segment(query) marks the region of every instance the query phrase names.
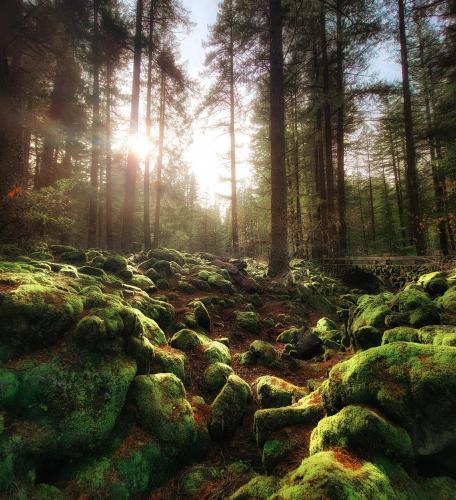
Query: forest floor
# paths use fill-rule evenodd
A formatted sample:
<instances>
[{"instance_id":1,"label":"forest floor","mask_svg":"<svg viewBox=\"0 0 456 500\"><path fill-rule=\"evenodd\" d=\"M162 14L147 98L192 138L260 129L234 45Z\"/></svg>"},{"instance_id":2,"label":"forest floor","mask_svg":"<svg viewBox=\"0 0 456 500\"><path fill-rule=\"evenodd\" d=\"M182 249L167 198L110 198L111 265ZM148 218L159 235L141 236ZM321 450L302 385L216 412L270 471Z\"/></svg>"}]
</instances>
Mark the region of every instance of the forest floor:
<instances>
[{"instance_id":1,"label":"forest floor","mask_svg":"<svg viewBox=\"0 0 456 500\"><path fill-rule=\"evenodd\" d=\"M444 271L407 270L402 279L410 284L395 290L370 272L350 273L350 285L325 273L314 263L295 260L286 276L276 280L267 277L264 263L226 259L207 254L191 255L164 248L125 257L98 250L83 251L55 244L28 255L5 253L0 259L0 424L0 490L5 498L146 498L155 499L188 498L211 499L268 498L275 493L287 499L290 486L299 498L333 498L332 489L354 490L352 498L378 497L411 499L416 498L452 498L456 431L456 274L451 265ZM429 459L441 477L426 479L430 473ZM397 487L405 492L398 497L392 496ZM359 483L358 472L368 479ZM389 445L376 449L385 439Z\"/></svg>"}]
</instances>

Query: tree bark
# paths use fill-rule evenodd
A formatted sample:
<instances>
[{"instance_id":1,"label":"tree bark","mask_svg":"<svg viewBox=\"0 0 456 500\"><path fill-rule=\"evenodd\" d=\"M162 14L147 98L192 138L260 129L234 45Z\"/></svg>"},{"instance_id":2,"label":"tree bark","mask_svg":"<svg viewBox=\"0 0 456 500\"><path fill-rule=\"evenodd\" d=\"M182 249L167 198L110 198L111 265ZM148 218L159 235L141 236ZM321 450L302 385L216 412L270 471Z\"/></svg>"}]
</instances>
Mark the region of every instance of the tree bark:
<instances>
[{"instance_id":1,"label":"tree bark","mask_svg":"<svg viewBox=\"0 0 456 500\"><path fill-rule=\"evenodd\" d=\"M449 254L446 229L446 225L444 191L445 177L442 171L439 159L437 155L435 140L430 133L428 135L428 142L431 160L431 168L434 192L435 214L437 218L437 230L439 238L439 247L444 256ZM422 73L425 108L426 124L429 131L433 128L434 122L432 114L430 102L431 102L430 81L424 55L424 42L422 36L422 29L421 20L418 18L416 22L419 47L419 56Z\"/></svg>"},{"instance_id":2,"label":"tree bark","mask_svg":"<svg viewBox=\"0 0 456 500\"><path fill-rule=\"evenodd\" d=\"M239 251L238 220L237 203L237 186L236 163L235 115L235 87L234 64L234 60L233 17L233 0L230 0L230 30L229 53L229 75L230 97L230 123L229 127L230 139L230 151L231 173L231 221L232 243L233 254L238 257Z\"/></svg>"},{"instance_id":3,"label":"tree bark","mask_svg":"<svg viewBox=\"0 0 456 500\"><path fill-rule=\"evenodd\" d=\"M413 119L411 103L411 96L409 78L409 71L405 16L404 0L398 0L399 37L400 43L402 78L403 99L406 154L406 181L409 204L411 225L413 241L418 255L424 255L426 252L426 245L424 235L424 227L421 215L421 211L418 188L418 180L416 164L416 156L414 136Z\"/></svg>"},{"instance_id":4,"label":"tree bark","mask_svg":"<svg viewBox=\"0 0 456 500\"><path fill-rule=\"evenodd\" d=\"M270 109L270 137L271 159L271 248L269 264L269 275L275 276L285 272L288 266L288 245L287 216L287 184L285 162L285 136L284 131L285 119L283 60L283 45L282 28L283 18L281 0L269 0L270 26Z\"/></svg>"},{"instance_id":5,"label":"tree bark","mask_svg":"<svg viewBox=\"0 0 456 500\"><path fill-rule=\"evenodd\" d=\"M344 77L344 71L343 67L344 59L344 50L343 33L342 18L343 0L337 0L336 29L336 86L338 103L336 140L337 146L337 190L338 208L339 230L339 254L344 256L347 252L347 237L346 214L345 175L345 153L344 130L345 100Z\"/></svg>"},{"instance_id":6,"label":"tree bark","mask_svg":"<svg viewBox=\"0 0 456 500\"><path fill-rule=\"evenodd\" d=\"M152 101L151 97L152 87L152 76L153 56L154 48L153 44L154 24L154 1L151 1L149 17L149 29L148 52L147 88L146 95L146 128L147 150L144 167L144 212L143 216L144 234L144 246L146 250L150 249L152 245L151 238L150 215L150 158L152 150L151 137L151 109Z\"/></svg>"},{"instance_id":7,"label":"tree bark","mask_svg":"<svg viewBox=\"0 0 456 500\"><path fill-rule=\"evenodd\" d=\"M107 70L106 99L106 205L105 214L106 236L106 244L108 249L113 249L114 245L112 213L112 201L113 196L112 183L112 156L111 139L112 129L111 116L112 94L111 96L112 88L112 65L108 63Z\"/></svg>"},{"instance_id":8,"label":"tree bark","mask_svg":"<svg viewBox=\"0 0 456 500\"><path fill-rule=\"evenodd\" d=\"M335 201L334 178L333 153L332 148L333 144L332 135L331 105L330 104L330 89L329 66L327 50L326 21L325 3L321 1L320 21L321 41L323 97L324 129L325 161L327 204L328 228L329 229L327 237L330 252L332 252L334 246L335 222Z\"/></svg>"},{"instance_id":9,"label":"tree bark","mask_svg":"<svg viewBox=\"0 0 456 500\"><path fill-rule=\"evenodd\" d=\"M100 68L98 47L99 45L99 15L100 5L99 0L94 0L93 9L94 20L93 31L92 54L93 62L92 114L92 146L91 157L90 180L89 216L88 227L88 247L95 247L97 243L98 200L98 181L100 148L100 96L99 73Z\"/></svg>"},{"instance_id":10,"label":"tree bark","mask_svg":"<svg viewBox=\"0 0 456 500\"><path fill-rule=\"evenodd\" d=\"M160 99L159 122L159 134L158 151L156 175L155 219L154 224L154 237L153 244L154 248L158 248L160 244L160 224L161 206L162 184L163 153L164 140L165 122L166 92L166 76L163 70L161 71L160 86Z\"/></svg>"},{"instance_id":11,"label":"tree bark","mask_svg":"<svg viewBox=\"0 0 456 500\"><path fill-rule=\"evenodd\" d=\"M134 55L131 108L129 138L130 139L127 157L126 179L124 200L123 217L121 237L121 248L126 251L131 247L135 220L136 181L139 162L138 156L132 144L132 139L136 138L138 133L139 111L140 85L141 61L142 24L143 10L143 0L137 0L136 9L136 21L134 47Z\"/></svg>"}]
</instances>

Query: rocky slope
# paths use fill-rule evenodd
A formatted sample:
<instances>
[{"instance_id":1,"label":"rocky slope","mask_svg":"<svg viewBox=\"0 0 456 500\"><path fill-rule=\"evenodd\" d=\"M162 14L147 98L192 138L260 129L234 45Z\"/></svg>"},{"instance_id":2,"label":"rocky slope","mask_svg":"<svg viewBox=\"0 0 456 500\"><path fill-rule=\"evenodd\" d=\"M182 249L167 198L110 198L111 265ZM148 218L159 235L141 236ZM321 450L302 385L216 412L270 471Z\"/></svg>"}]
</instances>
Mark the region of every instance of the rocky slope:
<instances>
[{"instance_id":1,"label":"rocky slope","mask_svg":"<svg viewBox=\"0 0 456 500\"><path fill-rule=\"evenodd\" d=\"M424 275L395 293L386 290L373 296L348 288L309 263L295 260L286 283L267 279L264 266L254 262L228 261L207 254L191 255L163 248L126 257L96 250L83 251L56 244L25 256L13 247L1 246L0 275L0 493L5 498L209 498L456 499L455 463L456 437L456 273L437 272Z\"/></svg>"}]
</instances>

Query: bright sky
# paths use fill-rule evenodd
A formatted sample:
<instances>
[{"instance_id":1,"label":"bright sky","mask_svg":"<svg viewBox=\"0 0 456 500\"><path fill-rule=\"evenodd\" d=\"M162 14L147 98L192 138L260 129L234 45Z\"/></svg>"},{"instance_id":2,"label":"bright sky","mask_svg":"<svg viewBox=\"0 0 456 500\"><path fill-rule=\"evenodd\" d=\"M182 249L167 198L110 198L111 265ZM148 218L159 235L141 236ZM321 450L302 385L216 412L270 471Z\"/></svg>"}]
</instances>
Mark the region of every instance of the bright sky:
<instances>
[{"instance_id":1,"label":"bright sky","mask_svg":"<svg viewBox=\"0 0 456 500\"><path fill-rule=\"evenodd\" d=\"M201 193L210 200L217 199L219 194L228 195L229 191L229 184L220 179L228 177L227 164L227 154L229 150L229 139L225 129L214 130L207 127L208 123L199 119L194 126L194 141L187 153L187 159L197 178ZM183 61L188 61L188 69L191 76L197 80L204 68L205 52L202 43L208 38L209 26L215 23L219 0L183 0L184 7L190 11L190 19L195 25L190 33L182 37L180 50ZM370 72L375 73L378 77L391 81L400 80L400 66L394 59L390 47L385 46L377 51L377 56L372 63ZM239 183L248 179L250 174L249 163L250 150L249 149L250 139L248 135L237 129L237 141L238 177Z\"/></svg>"}]
</instances>

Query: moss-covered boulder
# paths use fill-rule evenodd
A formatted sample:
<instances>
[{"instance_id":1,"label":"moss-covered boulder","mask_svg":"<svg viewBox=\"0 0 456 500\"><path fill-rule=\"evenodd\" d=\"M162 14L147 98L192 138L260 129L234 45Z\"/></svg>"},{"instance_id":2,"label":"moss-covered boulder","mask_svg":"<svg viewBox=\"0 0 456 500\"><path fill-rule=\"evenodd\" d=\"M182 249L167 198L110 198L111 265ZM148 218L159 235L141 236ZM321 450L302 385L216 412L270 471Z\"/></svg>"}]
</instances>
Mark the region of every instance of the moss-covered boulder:
<instances>
[{"instance_id":1,"label":"moss-covered boulder","mask_svg":"<svg viewBox=\"0 0 456 500\"><path fill-rule=\"evenodd\" d=\"M81 356L74 358L74 354L68 351L61 353L61 357L48 362L30 359L9 368L2 369L0 375L0 407L5 418L11 423L11 427L2 433L0 440L0 490L8 488L12 482L18 483L44 461L53 464L79 457L99 449L105 442L115 425L123 408L127 392L136 372L136 363L122 356L113 356L103 359ZM64 364L61 359L67 360Z\"/></svg>"},{"instance_id":2,"label":"moss-covered boulder","mask_svg":"<svg viewBox=\"0 0 456 500\"><path fill-rule=\"evenodd\" d=\"M204 335L189 329L181 329L173 335L170 341L170 345L175 348L181 350L185 352L189 352L193 351L199 347L210 343L211 339Z\"/></svg>"},{"instance_id":3,"label":"moss-covered boulder","mask_svg":"<svg viewBox=\"0 0 456 500\"><path fill-rule=\"evenodd\" d=\"M214 401L211 406L212 410L211 422L209 427L212 437L218 440L231 437L242 420L252 400L252 393L249 385L237 375L233 374L228 377L224 386Z\"/></svg>"},{"instance_id":4,"label":"moss-covered boulder","mask_svg":"<svg viewBox=\"0 0 456 500\"><path fill-rule=\"evenodd\" d=\"M157 298L152 298L144 294L136 294L131 298L129 300L129 304L133 307L140 310L144 314L158 323L162 328L166 328L171 324L175 317L175 310L172 304Z\"/></svg>"},{"instance_id":5,"label":"moss-covered boulder","mask_svg":"<svg viewBox=\"0 0 456 500\"><path fill-rule=\"evenodd\" d=\"M456 348L401 342L396 342L361 352L349 360L337 365L331 370L328 384L324 384L322 391L325 406L330 413L334 413L351 404L364 404L371 405L380 410L384 416L405 429L411 437L416 452L420 455L432 455L440 452L453 445L456 438L456 423L454 416L456 409Z\"/></svg>"},{"instance_id":6,"label":"moss-covered boulder","mask_svg":"<svg viewBox=\"0 0 456 500\"><path fill-rule=\"evenodd\" d=\"M441 295L447 290L449 286L445 273L439 271L434 272L423 275L418 278L417 283L420 286L428 293L432 296L436 296Z\"/></svg>"},{"instance_id":7,"label":"moss-covered boulder","mask_svg":"<svg viewBox=\"0 0 456 500\"><path fill-rule=\"evenodd\" d=\"M278 354L274 347L270 344L261 340L256 340L251 343L248 351L239 355L239 362L243 365L252 365L257 364L269 367L276 367L280 366L280 359Z\"/></svg>"},{"instance_id":8,"label":"moss-covered boulder","mask_svg":"<svg viewBox=\"0 0 456 500\"><path fill-rule=\"evenodd\" d=\"M160 260L170 262L174 262L183 267L186 261L184 255L180 252L174 249L162 248L155 248L157 249L152 249L148 251L147 255L149 259L151 258L156 260Z\"/></svg>"},{"instance_id":9,"label":"moss-covered boulder","mask_svg":"<svg viewBox=\"0 0 456 500\"><path fill-rule=\"evenodd\" d=\"M382 341L382 333L376 328L372 326L364 326L352 332L352 346L356 351L361 350L370 349L368 348L379 346Z\"/></svg>"},{"instance_id":10,"label":"moss-covered boulder","mask_svg":"<svg viewBox=\"0 0 456 500\"><path fill-rule=\"evenodd\" d=\"M192 407L186 398L186 392L182 381L170 372L150 375L142 375L135 377L131 390L131 397L137 411L139 423L166 445L172 456L178 456L185 453L189 458L197 456L206 451L208 443L207 438L207 428L196 421Z\"/></svg>"},{"instance_id":11,"label":"moss-covered boulder","mask_svg":"<svg viewBox=\"0 0 456 500\"><path fill-rule=\"evenodd\" d=\"M90 266L86 265L88 266L82 266L78 268L79 273L106 279L107 277L106 272L102 269L98 267Z\"/></svg>"},{"instance_id":12,"label":"moss-covered boulder","mask_svg":"<svg viewBox=\"0 0 456 500\"><path fill-rule=\"evenodd\" d=\"M257 398L261 408L272 408L288 406L305 396L309 392L305 389L297 386L277 377L266 375L256 379L255 383Z\"/></svg>"},{"instance_id":13,"label":"moss-covered boulder","mask_svg":"<svg viewBox=\"0 0 456 500\"><path fill-rule=\"evenodd\" d=\"M211 394L216 394L222 389L226 382L229 376L234 373L233 369L228 365L220 362L216 362L209 365L204 374L204 385L207 391Z\"/></svg>"},{"instance_id":14,"label":"moss-covered boulder","mask_svg":"<svg viewBox=\"0 0 456 500\"><path fill-rule=\"evenodd\" d=\"M419 330L411 327L403 326L399 326L394 328L387 330L383 333L382 340L382 344L387 344L391 343L404 341L405 342L409 342L424 343L420 334Z\"/></svg>"},{"instance_id":15,"label":"moss-covered boulder","mask_svg":"<svg viewBox=\"0 0 456 500\"><path fill-rule=\"evenodd\" d=\"M145 337L155 344L159 345L166 344L167 342L165 334L155 321L143 314L140 310L129 307L123 307L120 312L124 323L124 335L136 337Z\"/></svg>"},{"instance_id":16,"label":"moss-covered boulder","mask_svg":"<svg viewBox=\"0 0 456 500\"><path fill-rule=\"evenodd\" d=\"M209 364L216 363L220 363L229 365L231 362L231 356L229 348L224 344L220 342L216 341L211 341L203 346L203 353L204 357Z\"/></svg>"},{"instance_id":17,"label":"moss-covered boulder","mask_svg":"<svg viewBox=\"0 0 456 500\"><path fill-rule=\"evenodd\" d=\"M302 398L295 404L288 406L276 408L261 409L256 412L254 418L254 430L257 444L261 447L270 437L272 433L288 426L295 425L303 426L314 425L324 416L325 411L320 393L320 388L318 390Z\"/></svg>"},{"instance_id":18,"label":"moss-covered boulder","mask_svg":"<svg viewBox=\"0 0 456 500\"><path fill-rule=\"evenodd\" d=\"M180 492L185 495L196 496L206 482L217 480L221 478L223 471L217 468L204 465L195 465L184 473L180 480Z\"/></svg>"},{"instance_id":19,"label":"moss-covered boulder","mask_svg":"<svg viewBox=\"0 0 456 500\"><path fill-rule=\"evenodd\" d=\"M349 405L336 414L322 419L312 433L310 443L310 455L333 448L342 448L359 456L367 458L383 456L407 466L412 465L414 453L411 439L405 430L391 423L378 413L365 407Z\"/></svg>"},{"instance_id":20,"label":"moss-covered boulder","mask_svg":"<svg viewBox=\"0 0 456 500\"><path fill-rule=\"evenodd\" d=\"M140 274L134 274L130 281L131 284L149 293L150 293L154 292L157 288L154 282L148 277L144 275Z\"/></svg>"},{"instance_id":21,"label":"moss-covered boulder","mask_svg":"<svg viewBox=\"0 0 456 500\"><path fill-rule=\"evenodd\" d=\"M275 494L269 498L274 499L282 499L287 498L312 500L331 499L345 500L354 499L390 499L397 498L394 488L384 470L380 467L357 458L341 449L321 452L303 460L300 466L283 478Z\"/></svg>"},{"instance_id":22,"label":"moss-covered boulder","mask_svg":"<svg viewBox=\"0 0 456 500\"><path fill-rule=\"evenodd\" d=\"M235 314L235 321L237 326L252 333L258 333L260 330L260 319L258 314L254 312L248 311L236 311Z\"/></svg>"},{"instance_id":23,"label":"moss-covered boulder","mask_svg":"<svg viewBox=\"0 0 456 500\"><path fill-rule=\"evenodd\" d=\"M380 329L385 328L385 318L390 312L390 302L393 296L389 293L382 293L378 295L363 295L358 299L357 306L350 314L349 327L352 333L365 326L371 326Z\"/></svg>"},{"instance_id":24,"label":"moss-covered boulder","mask_svg":"<svg viewBox=\"0 0 456 500\"><path fill-rule=\"evenodd\" d=\"M60 339L67 332L83 309L83 300L77 296L75 290L67 290L57 282L44 285L30 282L34 280L28 274L24 279L25 283L5 291L0 291L0 341L12 352L29 352L36 349L50 346Z\"/></svg>"},{"instance_id":25,"label":"moss-covered boulder","mask_svg":"<svg viewBox=\"0 0 456 500\"><path fill-rule=\"evenodd\" d=\"M199 300L192 303L193 307L193 314L197 325L201 328L207 331L211 331L212 325L211 318L207 309L203 303Z\"/></svg>"},{"instance_id":26,"label":"moss-covered boulder","mask_svg":"<svg viewBox=\"0 0 456 500\"><path fill-rule=\"evenodd\" d=\"M298 337L301 330L301 329L296 327L292 327L287 329L283 331L277 336L276 341L280 343L289 344L294 344L297 340Z\"/></svg>"},{"instance_id":27,"label":"moss-covered boulder","mask_svg":"<svg viewBox=\"0 0 456 500\"><path fill-rule=\"evenodd\" d=\"M74 332L73 337L79 347L101 353L112 352L121 352L123 347L123 338L124 324L121 313L115 308L102 308L93 310L90 315L84 316L78 323Z\"/></svg>"},{"instance_id":28,"label":"moss-covered boulder","mask_svg":"<svg viewBox=\"0 0 456 500\"><path fill-rule=\"evenodd\" d=\"M247 483L238 489L230 498L230 500L249 500L253 499L258 500L266 500L271 497L277 489L279 481L275 476L264 476L256 475Z\"/></svg>"},{"instance_id":29,"label":"moss-covered boulder","mask_svg":"<svg viewBox=\"0 0 456 500\"><path fill-rule=\"evenodd\" d=\"M456 285L450 288L438 299L438 303L443 310L448 313L456 314Z\"/></svg>"},{"instance_id":30,"label":"moss-covered boulder","mask_svg":"<svg viewBox=\"0 0 456 500\"><path fill-rule=\"evenodd\" d=\"M122 271L127 270L128 263L125 257L118 255L110 256L106 259L103 265L103 269L108 272L116 274Z\"/></svg>"}]
</instances>

